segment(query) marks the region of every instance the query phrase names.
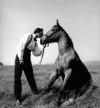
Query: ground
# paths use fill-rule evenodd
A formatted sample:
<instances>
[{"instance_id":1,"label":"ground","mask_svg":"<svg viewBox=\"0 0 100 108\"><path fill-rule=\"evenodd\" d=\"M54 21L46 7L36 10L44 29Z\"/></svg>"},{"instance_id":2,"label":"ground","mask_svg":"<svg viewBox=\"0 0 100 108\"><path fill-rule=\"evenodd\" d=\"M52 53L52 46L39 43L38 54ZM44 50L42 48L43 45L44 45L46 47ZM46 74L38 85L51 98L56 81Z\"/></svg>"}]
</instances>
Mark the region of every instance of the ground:
<instances>
[{"instance_id":1,"label":"ground","mask_svg":"<svg viewBox=\"0 0 100 108\"><path fill-rule=\"evenodd\" d=\"M33 93L31 91L23 72L22 77L22 86L23 84L22 98L23 100L21 108L56 108L55 104L56 104L58 90L59 90L61 83L61 79L58 79L58 83L57 80L51 90L51 92L44 95L38 100L37 99L38 95L31 94ZM89 71L90 72L94 82L94 85L91 91L84 95L80 98L74 104L69 106L63 105L59 108L100 108L100 63L87 63L86 65ZM0 108L16 108L15 106L15 102L13 86L14 79L14 67L12 66L0 66ZM50 76L53 71L55 71L55 66L53 65L42 65L37 69L33 67L35 75L36 82L38 86L38 87L41 91L48 82Z\"/></svg>"}]
</instances>

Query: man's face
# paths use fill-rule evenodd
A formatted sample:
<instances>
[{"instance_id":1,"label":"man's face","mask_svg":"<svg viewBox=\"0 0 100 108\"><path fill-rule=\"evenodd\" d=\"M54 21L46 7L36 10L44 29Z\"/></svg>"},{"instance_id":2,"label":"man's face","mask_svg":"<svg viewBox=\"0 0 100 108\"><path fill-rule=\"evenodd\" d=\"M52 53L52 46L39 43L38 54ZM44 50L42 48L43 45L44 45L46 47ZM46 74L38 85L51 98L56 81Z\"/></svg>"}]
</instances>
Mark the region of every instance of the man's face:
<instances>
[{"instance_id":1,"label":"man's face","mask_svg":"<svg viewBox=\"0 0 100 108\"><path fill-rule=\"evenodd\" d=\"M37 33L37 38L41 38L43 36L43 32L39 32L41 33Z\"/></svg>"}]
</instances>

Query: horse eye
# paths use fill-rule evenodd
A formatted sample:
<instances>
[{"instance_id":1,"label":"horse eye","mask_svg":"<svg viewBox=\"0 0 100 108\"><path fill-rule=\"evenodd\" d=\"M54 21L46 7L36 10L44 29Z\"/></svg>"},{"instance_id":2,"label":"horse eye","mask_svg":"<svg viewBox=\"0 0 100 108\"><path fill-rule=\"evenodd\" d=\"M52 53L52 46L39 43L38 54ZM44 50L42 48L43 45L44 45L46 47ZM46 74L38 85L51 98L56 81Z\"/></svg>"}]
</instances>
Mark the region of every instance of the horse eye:
<instances>
[{"instance_id":1,"label":"horse eye","mask_svg":"<svg viewBox=\"0 0 100 108\"><path fill-rule=\"evenodd\" d=\"M53 28L52 31L58 30L57 29L57 28Z\"/></svg>"}]
</instances>

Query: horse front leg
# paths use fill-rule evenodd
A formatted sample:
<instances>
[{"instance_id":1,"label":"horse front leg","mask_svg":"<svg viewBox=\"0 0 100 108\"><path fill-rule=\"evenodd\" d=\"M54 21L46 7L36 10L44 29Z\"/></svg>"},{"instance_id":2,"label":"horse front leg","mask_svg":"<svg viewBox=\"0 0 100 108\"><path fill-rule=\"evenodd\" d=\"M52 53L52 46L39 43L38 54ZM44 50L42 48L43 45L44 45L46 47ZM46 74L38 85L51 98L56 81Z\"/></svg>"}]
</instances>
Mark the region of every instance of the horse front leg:
<instances>
[{"instance_id":1,"label":"horse front leg","mask_svg":"<svg viewBox=\"0 0 100 108\"><path fill-rule=\"evenodd\" d=\"M59 106L65 101L66 97L69 98L65 95L67 95L66 92L68 91L65 90L66 86L66 82L67 83L70 76L72 72L72 69L69 69L65 71L65 76L61 89L59 91L57 105Z\"/></svg>"},{"instance_id":2,"label":"horse front leg","mask_svg":"<svg viewBox=\"0 0 100 108\"><path fill-rule=\"evenodd\" d=\"M69 69L64 72L65 74L64 82L62 87L63 89L66 84L72 72L72 69L71 68Z\"/></svg>"},{"instance_id":3,"label":"horse front leg","mask_svg":"<svg viewBox=\"0 0 100 108\"><path fill-rule=\"evenodd\" d=\"M60 68L59 71L60 76L61 74L61 76L64 83L65 77L64 68Z\"/></svg>"},{"instance_id":4,"label":"horse front leg","mask_svg":"<svg viewBox=\"0 0 100 108\"><path fill-rule=\"evenodd\" d=\"M57 72L53 72L50 78L49 82L46 87L45 89L48 93L49 92L51 87L58 78L59 76L60 78L60 74L58 74L58 70L55 71Z\"/></svg>"}]
</instances>

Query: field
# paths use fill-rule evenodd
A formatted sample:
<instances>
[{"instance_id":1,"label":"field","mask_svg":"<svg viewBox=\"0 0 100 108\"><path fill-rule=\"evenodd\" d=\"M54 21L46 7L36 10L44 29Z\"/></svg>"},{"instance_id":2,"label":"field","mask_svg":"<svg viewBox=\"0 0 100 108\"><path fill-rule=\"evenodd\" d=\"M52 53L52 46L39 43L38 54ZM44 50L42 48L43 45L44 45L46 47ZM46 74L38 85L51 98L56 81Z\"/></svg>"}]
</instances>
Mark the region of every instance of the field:
<instances>
[{"instance_id":1,"label":"field","mask_svg":"<svg viewBox=\"0 0 100 108\"><path fill-rule=\"evenodd\" d=\"M56 108L55 104L57 99L57 94L61 84L61 80L59 77L58 82L56 81L51 90L50 93L48 93L46 94L37 101L36 100L38 96L33 94L32 93L23 72L22 77L22 90L23 88L22 94L22 98L23 100L21 108ZM86 65L92 76L94 83L94 85L91 91L88 93L84 95L74 104L70 106L66 106L66 105L61 106L61 108L100 108L100 63L98 62L87 62ZM15 105L15 100L14 96L13 85L14 67L12 66L0 66L0 108L16 108ZM48 83L51 73L55 70L55 66L53 65L43 65L36 69L34 70L35 76L36 81L38 88L42 90L47 83Z\"/></svg>"}]
</instances>

